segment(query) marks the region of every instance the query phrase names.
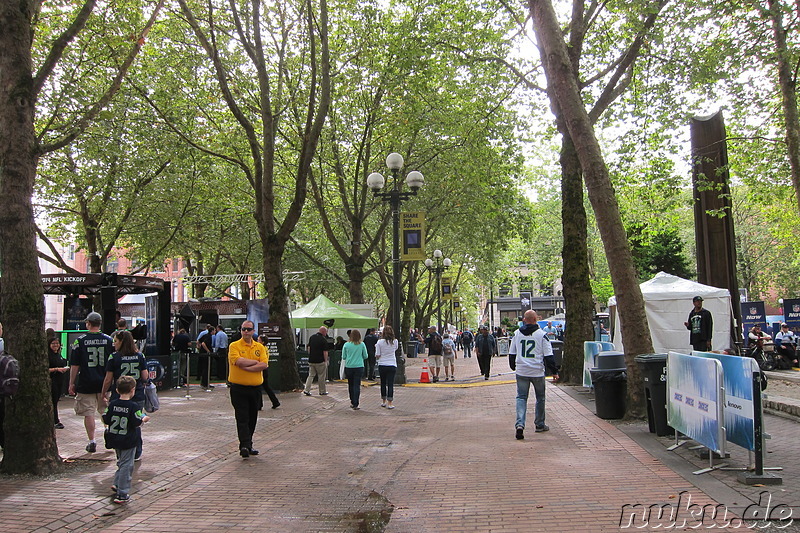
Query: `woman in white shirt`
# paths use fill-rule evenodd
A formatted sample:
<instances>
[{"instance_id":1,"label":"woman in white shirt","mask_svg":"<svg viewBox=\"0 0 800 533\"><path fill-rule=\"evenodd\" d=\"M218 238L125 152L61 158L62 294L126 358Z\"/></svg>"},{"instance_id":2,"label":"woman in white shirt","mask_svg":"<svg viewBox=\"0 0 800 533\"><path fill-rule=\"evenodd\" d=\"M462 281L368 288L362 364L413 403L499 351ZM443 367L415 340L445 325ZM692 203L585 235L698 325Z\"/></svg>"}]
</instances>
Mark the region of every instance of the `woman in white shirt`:
<instances>
[{"instance_id":1,"label":"woman in white shirt","mask_svg":"<svg viewBox=\"0 0 800 533\"><path fill-rule=\"evenodd\" d=\"M377 343L375 349L375 355L378 365L380 380L381 394L382 402L381 406L390 409L394 409L393 402L393 389L395 377L397 370L396 352L398 348L398 342L395 338L393 330L390 326L384 326L382 333L382 337Z\"/></svg>"}]
</instances>

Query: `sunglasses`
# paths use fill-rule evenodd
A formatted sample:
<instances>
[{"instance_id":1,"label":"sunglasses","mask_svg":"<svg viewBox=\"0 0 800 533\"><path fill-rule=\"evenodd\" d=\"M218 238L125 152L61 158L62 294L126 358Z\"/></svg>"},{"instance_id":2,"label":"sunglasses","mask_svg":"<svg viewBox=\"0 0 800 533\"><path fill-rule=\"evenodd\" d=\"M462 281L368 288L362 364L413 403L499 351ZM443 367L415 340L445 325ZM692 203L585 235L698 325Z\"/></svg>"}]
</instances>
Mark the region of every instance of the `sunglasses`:
<instances>
[{"instance_id":1,"label":"sunglasses","mask_svg":"<svg viewBox=\"0 0 800 533\"><path fill-rule=\"evenodd\" d=\"M254 330L254 328L250 327L241 327L241 331L249 332Z\"/></svg>"}]
</instances>

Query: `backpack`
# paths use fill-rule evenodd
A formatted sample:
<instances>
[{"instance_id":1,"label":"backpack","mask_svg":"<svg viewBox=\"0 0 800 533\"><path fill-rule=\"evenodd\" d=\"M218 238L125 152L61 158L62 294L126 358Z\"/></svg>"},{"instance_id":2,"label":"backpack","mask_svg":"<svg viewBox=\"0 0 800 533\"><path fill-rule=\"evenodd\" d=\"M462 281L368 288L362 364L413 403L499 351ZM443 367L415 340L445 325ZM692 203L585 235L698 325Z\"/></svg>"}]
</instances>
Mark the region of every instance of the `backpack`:
<instances>
[{"instance_id":1,"label":"backpack","mask_svg":"<svg viewBox=\"0 0 800 533\"><path fill-rule=\"evenodd\" d=\"M18 391L20 382L19 379L19 363L14 357L8 354L0 355L0 396L14 396Z\"/></svg>"},{"instance_id":2,"label":"backpack","mask_svg":"<svg viewBox=\"0 0 800 533\"><path fill-rule=\"evenodd\" d=\"M452 345L448 343L446 346L442 342L443 348L443 355L447 355L448 356L453 355Z\"/></svg>"},{"instance_id":3,"label":"backpack","mask_svg":"<svg viewBox=\"0 0 800 533\"><path fill-rule=\"evenodd\" d=\"M462 335L462 343L466 343L468 344L472 343L473 339L473 336L471 332L467 331L464 331Z\"/></svg>"},{"instance_id":4,"label":"backpack","mask_svg":"<svg viewBox=\"0 0 800 533\"><path fill-rule=\"evenodd\" d=\"M430 344L430 350L431 354L442 354L442 338L438 334L434 334L432 338Z\"/></svg>"}]
</instances>

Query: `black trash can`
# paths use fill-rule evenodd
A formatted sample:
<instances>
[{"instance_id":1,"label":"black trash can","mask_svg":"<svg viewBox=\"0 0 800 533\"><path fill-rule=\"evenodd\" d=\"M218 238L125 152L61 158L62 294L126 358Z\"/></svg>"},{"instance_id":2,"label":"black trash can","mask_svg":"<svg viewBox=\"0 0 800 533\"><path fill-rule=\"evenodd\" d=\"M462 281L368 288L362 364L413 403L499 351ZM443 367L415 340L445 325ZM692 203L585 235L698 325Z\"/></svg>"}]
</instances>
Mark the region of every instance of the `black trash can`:
<instances>
[{"instance_id":1,"label":"black trash can","mask_svg":"<svg viewBox=\"0 0 800 533\"><path fill-rule=\"evenodd\" d=\"M667 399L666 368L667 353L645 354L636 356L635 360L639 366L642 376L646 400L649 431L660 436L669 436L674 434L674 429L667 425L667 411L666 407Z\"/></svg>"},{"instance_id":2,"label":"black trash can","mask_svg":"<svg viewBox=\"0 0 800 533\"><path fill-rule=\"evenodd\" d=\"M595 394L596 413L599 418L606 419L620 419L624 417L626 405L627 381L627 372L625 368L611 369L602 369L594 368L590 370L592 384L594 388Z\"/></svg>"},{"instance_id":3,"label":"black trash can","mask_svg":"<svg viewBox=\"0 0 800 533\"><path fill-rule=\"evenodd\" d=\"M412 358L416 358L417 356L417 349L418 341L414 340L409 340L407 343L407 357Z\"/></svg>"},{"instance_id":4,"label":"black trash can","mask_svg":"<svg viewBox=\"0 0 800 533\"><path fill-rule=\"evenodd\" d=\"M554 361L557 367L560 369L563 363L563 348L564 342L559 340L552 340L550 341L553 351Z\"/></svg>"}]
</instances>

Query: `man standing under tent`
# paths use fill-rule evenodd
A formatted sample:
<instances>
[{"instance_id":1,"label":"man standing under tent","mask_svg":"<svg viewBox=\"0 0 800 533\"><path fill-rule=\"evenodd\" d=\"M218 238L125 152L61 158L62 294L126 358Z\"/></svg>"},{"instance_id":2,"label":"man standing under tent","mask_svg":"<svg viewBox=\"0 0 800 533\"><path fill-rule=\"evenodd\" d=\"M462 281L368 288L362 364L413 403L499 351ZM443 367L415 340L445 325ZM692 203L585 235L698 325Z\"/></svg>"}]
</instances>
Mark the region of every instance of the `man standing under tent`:
<instances>
[{"instance_id":1,"label":"man standing under tent","mask_svg":"<svg viewBox=\"0 0 800 533\"><path fill-rule=\"evenodd\" d=\"M713 323L713 318L709 310L703 308L703 298L698 295L693 298L694 307L689 314L685 327L690 330L690 344L694 350L703 352L710 351L712 347Z\"/></svg>"}]
</instances>

